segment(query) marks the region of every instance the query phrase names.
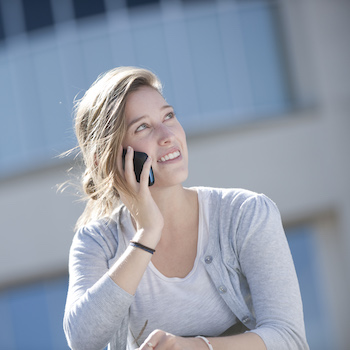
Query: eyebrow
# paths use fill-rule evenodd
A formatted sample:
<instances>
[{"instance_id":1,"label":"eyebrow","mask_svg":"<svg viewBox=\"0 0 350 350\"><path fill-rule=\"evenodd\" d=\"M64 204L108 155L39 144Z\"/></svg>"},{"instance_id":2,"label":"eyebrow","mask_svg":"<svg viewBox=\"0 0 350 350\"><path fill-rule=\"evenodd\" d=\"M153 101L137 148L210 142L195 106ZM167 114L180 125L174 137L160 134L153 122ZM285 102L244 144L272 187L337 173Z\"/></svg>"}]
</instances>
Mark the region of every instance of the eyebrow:
<instances>
[{"instance_id":1,"label":"eyebrow","mask_svg":"<svg viewBox=\"0 0 350 350\"><path fill-rule=\"evenodd\" d=\"M127 130L131 128L130 127L139 122L143 119L147 117L147 115L142 115L144 116L141 116L133 120L128 124L127 129ZM165 105L161 107L160 110L165 110L163 109L172 108L172 109L174 108L170 105Z\"/></svg>"}]
</instances>

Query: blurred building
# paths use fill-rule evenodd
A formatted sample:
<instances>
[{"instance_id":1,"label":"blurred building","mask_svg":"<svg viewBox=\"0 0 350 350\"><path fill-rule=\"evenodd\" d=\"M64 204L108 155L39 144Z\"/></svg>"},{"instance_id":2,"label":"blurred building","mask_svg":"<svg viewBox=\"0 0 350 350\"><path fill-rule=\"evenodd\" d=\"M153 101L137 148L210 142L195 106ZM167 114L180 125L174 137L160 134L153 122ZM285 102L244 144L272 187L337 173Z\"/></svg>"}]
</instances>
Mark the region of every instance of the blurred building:
<instances>
[{"instance_id":1,"label":"blurred building","mask_svg":"<svg viewBox=\"0 0 350 350\"><path fill-rule=\"evenodd\" d=\"M0 221L0 349L68 349L61 328L67 284L67 261L75 222L84 207L73 190L57 195L56 185L69 179L65 171L75 162L72 158L60 159L56 156L76 145L72 128L73 98L80 97L100 73L119 65L135 65L152 69L164 83L164 94L175 110L187 133L190 156L190 176L186 184L222 187L241 187L265 193L275 201L280 209L299 278L304 305L307 335L312 350L346 350L350 341L349 328L350 258L350 168L349 164L350 98L350 2L346 0L119 0L0 0Z\"/></svg>"}]
</instances>

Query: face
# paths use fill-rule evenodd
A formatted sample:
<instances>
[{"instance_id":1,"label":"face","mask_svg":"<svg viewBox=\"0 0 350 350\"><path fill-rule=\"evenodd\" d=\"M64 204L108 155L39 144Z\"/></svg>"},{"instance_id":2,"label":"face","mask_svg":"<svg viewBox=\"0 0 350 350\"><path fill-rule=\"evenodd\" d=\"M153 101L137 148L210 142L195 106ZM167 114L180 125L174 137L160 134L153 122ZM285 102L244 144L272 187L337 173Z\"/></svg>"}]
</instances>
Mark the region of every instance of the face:
<instances>
[{"instance_id":1,"label":"face","mask_svg":"<svg viewBox=\"0 0 350 350\"><path fill-rule=\"evenodd\" d=\"M130 146L136 151L144 152L152 157L152 166L155 178L155 183L153 187L173 186L181 183L188 177L188 153L185 133L181 125L176 118L173 107L169 105L158 91L148 86L144 86L129 95L126 100L125 113L127 131L123 141L123 148Z\"/></svg>"}]
</instances>

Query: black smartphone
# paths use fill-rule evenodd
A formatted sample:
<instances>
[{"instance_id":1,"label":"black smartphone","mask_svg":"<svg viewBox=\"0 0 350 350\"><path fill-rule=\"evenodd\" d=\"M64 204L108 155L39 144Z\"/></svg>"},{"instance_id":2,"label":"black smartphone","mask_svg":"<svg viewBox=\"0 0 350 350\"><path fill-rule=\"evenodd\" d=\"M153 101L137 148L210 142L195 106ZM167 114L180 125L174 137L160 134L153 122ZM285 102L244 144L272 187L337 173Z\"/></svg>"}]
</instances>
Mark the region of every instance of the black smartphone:
<instances>
[{"instance_id":1,"label":"black smartphone","mask_svg":"<svg viewBox=\"0 0 350 350\"><path fill-rule=\"evenodd\" d=\"M134 169L136 177L137 182L140 182L140 178L143 167L144 164L148 157L147 153L142 152L134 151L134 157L133 161L134 165ZM155 181L153 171L151 166L149 176L149 186L153 185ZM125 167L125 157L127 150L123 148L123 153L122 157L123 163L123 170Z\"/></svg>"}]
</instances>

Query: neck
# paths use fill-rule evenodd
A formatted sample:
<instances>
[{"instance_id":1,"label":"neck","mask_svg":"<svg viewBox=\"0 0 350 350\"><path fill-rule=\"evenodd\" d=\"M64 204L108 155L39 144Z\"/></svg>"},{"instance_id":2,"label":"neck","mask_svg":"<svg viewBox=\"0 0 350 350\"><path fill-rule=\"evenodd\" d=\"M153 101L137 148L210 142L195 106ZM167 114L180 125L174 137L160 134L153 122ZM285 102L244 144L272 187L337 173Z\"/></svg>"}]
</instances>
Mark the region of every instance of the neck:
<instances>
[{"instance_id":1,"label":"neck","mask_svg":"<svg viewBox=\"0 0 350 350\"><path fill-rule=\"evenodd\" d=\"M153 188L151 191L152 195L160 210L163 216L165 224L163 232L165 233L169 232L174 232L173 228L179 225L179 222L188 220L194 216L197 218L198 207L198 203L197 194L194 190L187 189L179 185L177 186L169 187L165 189L163 188Z\"/></svg>"},{"instance_id":2,"label":"neck","mask_svg":"<svg viewBox=\"0 0 350 350\"><path fill-rule=\"evenodd\" d=\"M157 204L165 220L170 217L174 216L182 209L184 205L186 205L190 198L189 192L193 192L185 188L180 185L164 188L151 188L151 192L153 198Z\"/></svg>"}]
</instances>

